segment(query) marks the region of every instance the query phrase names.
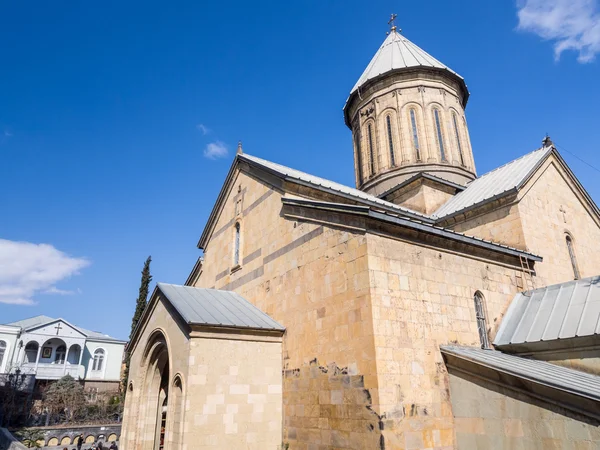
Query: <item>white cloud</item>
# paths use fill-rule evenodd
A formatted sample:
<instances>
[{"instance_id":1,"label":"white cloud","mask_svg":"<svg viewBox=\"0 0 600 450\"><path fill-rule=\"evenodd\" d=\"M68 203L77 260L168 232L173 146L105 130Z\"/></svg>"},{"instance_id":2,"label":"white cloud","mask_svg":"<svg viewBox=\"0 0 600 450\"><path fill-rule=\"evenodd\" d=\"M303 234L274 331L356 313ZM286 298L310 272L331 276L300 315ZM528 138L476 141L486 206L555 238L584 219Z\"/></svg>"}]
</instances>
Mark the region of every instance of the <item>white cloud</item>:
<instances>
[{"instance_id":1,"label":"white cloud","mask_svg":"<svg viewBox=\"0 0 600 450\"><path fill-rule=\"evenodd\" d=\"M203 135L206 135L210 133L211 131L211 129L210 129L203 124L199 124L195 127L200 131L201 131Z\"/></svg>"},{"instance_id":2,"label":"white cloud","mask_svg":"<svg viewBox=\"0 0 600 450\"><path fill-rule=\"evenodd\" d=\"M35 304L33 297L39 293L48 293L64 295L71 292L56 288L55 284L73 275L78 274L80 270L88 266L90 262L83 258L72 257L60 251L51 245L47 244L38 244L0 239L0 303L22 305L31 305Z\"/></svg>"},{"instance_id":3,"label":"white cloud","mask_svg":"<svg viewBox=\"0 0 600 450\"><path fill-rule=\"evenodd\" d=\"M214 141L216 142L209 143L206 147L204 151L204 156L210 159L214 159L226 157L228 153L228 149L224 143L220 141Z\"/></svg>"},{"instance_id":4,"label":"white cloud","mask_svg":"<svg viewBox=\"0 0 600 450\"><path fill-rule=\"evenodd\" d=\"M574 50L579 53L577 60L581 63L591 62L600 51L600 12L598 12L598 0L518 0L518 16L519 20L518 29L536 34L544 39L554 42L555 59L558 60L563 52L567 50Z\"/></svg>"}]
</instances>

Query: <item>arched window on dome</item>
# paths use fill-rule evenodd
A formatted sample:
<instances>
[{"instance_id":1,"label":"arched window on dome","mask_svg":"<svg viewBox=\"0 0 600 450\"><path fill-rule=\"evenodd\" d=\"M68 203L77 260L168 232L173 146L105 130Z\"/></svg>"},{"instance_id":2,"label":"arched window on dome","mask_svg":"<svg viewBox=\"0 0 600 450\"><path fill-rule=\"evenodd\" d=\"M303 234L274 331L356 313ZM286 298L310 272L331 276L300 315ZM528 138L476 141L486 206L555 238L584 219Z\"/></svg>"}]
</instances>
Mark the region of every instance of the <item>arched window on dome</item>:
<instances>
[{"instance_id":1,"label":"arched window on dome","mask_svg":"<svg viewBox=\"0 0 600 450\"><path fill-rule=\"evenodd\" d=\"M419 141L417 121L416 116L416 112L414 108L411 108L409 111L410 120L411 124L411 130L413 145L416 157L416 161L421 161L421 151Z\"/></svg>"},{"instance_id":2,"label":"arched window on dome","mask_svg":"<svg viewBox=\"0 0 600 450\"><path fill-rule=\"evenodd\" d=\"M462 148L460 136L457 119L456 114L455 112L452 112L452 118L455 134L460 161L460 162L463 167L465 166L465 162Z\"/></svg>"},{"instance_id":3,"label":"arched window on dome","mask_svg":"<svg viewBox=\"0 0 600 450\"><path fill-rule=\"evenodd\" d=\"M474 296L474 301L476 316L477 324L480 340L481 348L489 348L490 346L488 336L486 314L485 316L484 299L482 292L477 291Z\"/></svg>"},{"instance_id":4,"label":"arched window on dome","mask_svg":"<svg viewBox=\"0 0 600 450\"><path fill-rule=\"evenodd\" d=\"M374 144L373 135L372 124L370 123L367 130L368 136L367 135L368 143L367 141L369 154L370 175L373 176L375 173L375 169L374 148Z\"/></svg>"},{"instance_id":5,"label":"arched window on dome","mask_svg":"<svg viewBox=\"0 0 600 450\"><path fill-rule=\"evenodd\" d=\"M441 123L440 112L438 108L433 108L434 123L436 132L436 138L438 145L439 150L441 159L442 162L447 162L447 160L444 143L443 138L442 127Z\"/></svg>"},{"instance_id":6,"label":"arched window on dome","mask_svg":"<svg viewBox=\"0 0 600 450\"><path fill-rule=\"evenodd\" d=\"M358 176L359 186L363 181L363 162L361 146L361 136L359 128L356 128L354 134L356 157L356 161Z\"/></svg>"},{"instance_id":7,"label":"arched window on dome","mask_svg":"<svg viewBox=\"0 0 600 450\"><path fill-rule=\"evenodd\" d=\"M580 279L580 274L575 253L574 246L572 238L568 233L565 238L573 270L574 275L574 279Z\"/></svg>"},{"instance_id":8,"label":"arched window on dome","mask_svg":"<svg viewBox=\"0 0 600 450\"><path fill-rule=\"evenodd\" d=\"M393 142L392 130L391 121L391 116L388 114L386 117L386 126L387 132L388 142L390 157L390 167L394 167L395 165L394 149Z\"/></svg>"}]
</instances>

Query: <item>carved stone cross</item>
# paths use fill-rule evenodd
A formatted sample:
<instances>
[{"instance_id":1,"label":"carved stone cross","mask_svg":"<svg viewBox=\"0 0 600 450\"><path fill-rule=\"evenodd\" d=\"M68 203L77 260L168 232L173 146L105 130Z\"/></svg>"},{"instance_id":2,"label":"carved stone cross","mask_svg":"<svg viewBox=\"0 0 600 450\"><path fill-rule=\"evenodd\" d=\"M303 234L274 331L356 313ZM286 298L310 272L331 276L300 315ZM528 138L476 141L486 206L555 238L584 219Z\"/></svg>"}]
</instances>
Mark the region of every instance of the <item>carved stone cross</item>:
<instances>
[{"instance_id":1,"label":"carved stone cross","mask_svg":"<svg viewBox=\"0 0 600 450\"><path fill-rule=\"evenodd\" d=\"M563 213L563 217L564 223L567 223L566 216L566 211L562 205L561 204L559 211Z\"/></svg>"},{"instance_id":2,"label":"carved stone cross","mask_svg":"<svg viewBox=\"0 0 600 450\"><path fill-rule=\"evenodd\" d=\"M60 323L57 323L59 324L55 327L53 327L57 330L56 333L57 337L59 334L59 332L62 328Z\"/></svg>"}]
</instances>

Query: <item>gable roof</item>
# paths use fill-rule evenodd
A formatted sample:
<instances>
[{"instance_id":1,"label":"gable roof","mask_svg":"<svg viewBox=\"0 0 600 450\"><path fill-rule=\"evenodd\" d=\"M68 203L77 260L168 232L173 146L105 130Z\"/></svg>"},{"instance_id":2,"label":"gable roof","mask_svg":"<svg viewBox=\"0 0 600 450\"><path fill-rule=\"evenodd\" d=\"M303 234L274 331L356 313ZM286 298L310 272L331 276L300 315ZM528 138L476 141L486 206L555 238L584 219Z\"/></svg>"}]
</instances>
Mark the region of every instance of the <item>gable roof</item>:
<instances>
[{"instance_id":1,"label":"gable roof","mask_svg":"<svg viewBox=\"0 0 600 450\"><path fill-rule=\"evenodd\" d=\"M466 189L451 198L431 216L438 220L444 219L460 213L491 200L507 195L512 192L516 193L552 151L554 147L543 147L508 163L485 174L468 183Z\"/></svg>"},{"instance_id":2,"label":"gable roof","mask_svg":"<svg viewBox=\"0 0 600 450\"><path fill-rule=\"evenodd\" d=\"M462 79L457 73L413 43L395 30L392 30L374 56L350 92L352 93L357 90L368 81L393 70L423 67L439 69L445 70Z\"/></svg>"},{"instance_id":3,"label":"gable roof","mask_svg":"<svg viewBox=\"0 0 600 450\"><path fill-rule=\"evenodd\" d=\"M458 192L463 191L467 188L462 185L453 182L432 174L425 172L420 172L410 177L399 184L390 188L381 194L377 197L383 199L392 193L403 188L416 181L420 179L428 180L454 189Z\"/></svg>"},{"instance_id":4,"label":"gable roof","mask_svg":"<svg viewBox=\"0 0 600 450\"><path fill-rule=\"evenodd\" d=\"M440 349L443 354L472 362L521 379L543 385L550 388L557 389L574 395L592 400L596 402L600 401L600 377L546 362L507 354L495 350L458 346L441 346Z\"/></svg>"},{"instance_id":5,"label":"gable roof","mask_svg":"<svg viewBox=\"0 0 600 450\"><path fill-rule=\"evenodd\" d=\"M91 331L74 325L61 318L53 318L43 315L40 315L10 323L5 325L20 327L24 331L60 320L66 323L84 335L88 338L93 339L110 341L121 342L125 342L99 332Z\"/></svg>"},{"instance_id":6,"label":"gable roof","mask_svg":"<svg viewBox=\"0 0 600 450\"><path fill-rule=\"evenodd\" d=\"M206 289L162 283L157 283L157 289L162 293L181 316L188 325L206 325L219 327L285 331L284 327L251 303L235 292L212 289Z\"/></svg>"},{"instance_id":7,"label":"gable roof","mask_svg":"<svg viewBox=\"0 0 600 450\"><path fill-rule=\"evenodd\" d=\"M576 280L537 289L527 292L518 294L512 301L495 338L494 345L500 348L517 348L531 349L530 344L561 340L560 345L569 345L565 340L596 336L600 333L600 275L589 278Z\"/></svg>"},{"instance_id":8,"label":"gable roof","mask_svg":"<svg viewBox=\"0 0 600 450\"><path fill-rule=\"evenodd\" d=\"M247 154L237 155L241 160L256 164L262 168L276 174L285 179L294 181L300 184L307 184L314 188L331 192L363 203L367 203L397 212L407 216L426 221L431 221L428 216L384 200L360 190L329 180L316 176Z\"/></svg>"}]
</instances>

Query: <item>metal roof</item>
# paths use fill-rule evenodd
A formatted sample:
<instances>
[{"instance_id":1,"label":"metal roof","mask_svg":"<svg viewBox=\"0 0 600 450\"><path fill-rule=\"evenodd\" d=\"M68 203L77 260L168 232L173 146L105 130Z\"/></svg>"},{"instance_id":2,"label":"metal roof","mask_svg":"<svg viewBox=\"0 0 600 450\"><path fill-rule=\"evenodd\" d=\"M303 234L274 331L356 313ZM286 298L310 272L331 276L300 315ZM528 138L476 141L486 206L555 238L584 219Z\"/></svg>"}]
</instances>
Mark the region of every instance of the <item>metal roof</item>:
<instances>
[{"instance_id":1,"label":"metal roof","mask_svg":"<svg viewBox=\"0 0 600 450\"><path fill-rule=\"evenodd\" d=\"M481 176L467 184L466 189L454 196L434 213L432 217L438 220L448 217L490 200L504 195L511 191L516 191L528 178L537 168L549 154L553 151L553 147L544 147L508 163Z\"/></svg>"},{"instance_id":2,"label":"metal roof","mask_svg":"<svg viewBox=\"0 0 600 450\"><path fill-rule=\"evenodd\" d=\"M396 69L423 67L434 68L447 70L462 79L458 74L410 41L405 37L394 30L392 30L376 53L359 79L351 91L351 94L368 81L375 78L380 75Z\"/></svg>"},{"instance_id":3,"label":"metal roof","mask_svg":"<svg viewBox=\"0 0 600 450\"><path fill-rule=\"evenodd\" d=\"M600 377L546 362L507 354L499 351L471 347L453 346L441 346L440 350L444 354L450 355L482 365L504 373L541 384L553 388L562 390L576 395L585 397L600 402Z\"/></svg>"},{"instance_id":4,"label":"metal roof","mask_svg":"<svg viewBox=\"0 0 600 450\"><path fill-rule=\"evenodd\" d=\"M307 183L316 187L321 187L348 196L353 197L357 200L378 205L389 210L395 211L405 215L412 216L421 220L432 222L429 217L412 210L408 209L366 193L357 189L346 186L336 182L325 179L263 159L245 153L237 156L242 160L253 162L273 171L284 177L293 179L297 181Z\"/></svg>"},{"instance_id":5,"label":"metal roof","mask_svg":"<svg viewBox=\"0 0 600 450\"><path fill-rule=\"evenodd\" d=\"M505 316L493 344L499 347L511 345L559 340L597 335L600 333L600 276L593 277L554 285L519 294L513 299Z\"/></svg>"},{"instance_id":6,"label":"metal roof","mask_svg":"<svg viewBox=\"0 0 600 450\"><path fill-rule=\"evenodd\" d=\"M43 325L47 323L53 322L58 320L62 320L79 331L87 337L92 339L96 339L109 340L113 341L124 342L119 339L114 338L108 335L103 334L99 332L88 330L78 326L72 324L68 322L63 319L58 319L43 315L39 315L37 316L6 324L7 325L19 327L24 330Z\"/></svg>"},{"instance_id":7,"label":"metal roof","mask_svg":"<svg viewBox=\"0 0 600 450\"><path fill-rule=\"evenodd\" d=\"M284 327L251 303L235 292L212 289L207 289L161 283L157 283L157 287L169 301L188 324L196 324L225 327L256 329L284 331Z\"/></svg>"}]
</instances>

